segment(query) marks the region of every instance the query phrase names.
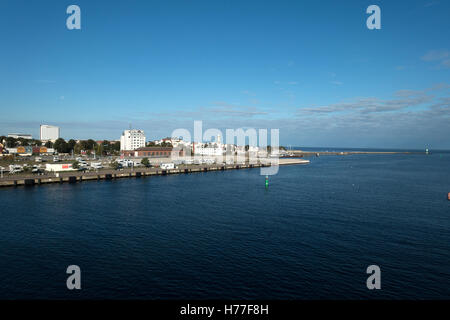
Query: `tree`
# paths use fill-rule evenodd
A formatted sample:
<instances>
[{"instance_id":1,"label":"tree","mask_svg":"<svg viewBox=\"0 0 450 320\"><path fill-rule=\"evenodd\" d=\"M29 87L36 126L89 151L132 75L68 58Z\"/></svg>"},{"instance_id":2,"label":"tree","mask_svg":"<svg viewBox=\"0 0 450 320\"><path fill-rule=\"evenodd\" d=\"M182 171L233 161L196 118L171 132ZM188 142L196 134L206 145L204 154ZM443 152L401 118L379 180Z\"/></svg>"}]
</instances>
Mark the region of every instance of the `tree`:
<instances>
[{"instance_id":1,"label":"tree","mask_svg":"<svg viewBox=\"0 0 450 320\"><path fill-rule=\"evenodd\" d=\"M172 144L169 142L165 142L165 141L161 143L161 147L172 147Z\"/></svg>"},{"instance_id":2,"label":"tree","mask_svg":"<svg viewBox=\"0 0 450 320\"><path fill-rule=\"evenodd\" d=\"M45 143L45 147L49 148L53 148L53 143L50 141L48 141Z\"/></svg>"},{"instance_id":3,"label":"tree","mask_svg":"<svg viewBox=\"0 0 450 320\"><path fill-rule=\"evenodd\" d=\"M94 148L97 144L93 139L89 139L88 141L87 139L87 150L94 150Z\"/></svg>"},{"instance_id":4,"label":"tree","mask_svg":"<svg viewBox=\"0 0 450 320\"><path fill-rule=\"evenodd\" d=\"M62 138L60 138L56 140L54 144L54 149L59 153L67 153L68 151L68 145L64 139Z\"/></svg>"},{"instance_id":5,"label":"tree","mask_svg":"<svg viewBox=\"0 0 450 320\"><path fill-rule=\"evenodd\" d=\"M145 167L149 167L150 165L149 159L145 157L145 159L144 157L141 161L141 164L145 166Z\"/></svg>"},{"instance_id":6,"label":"tree","mask_svg":"<svg viewBox=\"0 0 450 320\"><path fill-rule=\"evenodd\" d=\"M80 154L81 152L82 149L83 151L81 143L75 143L77 144L73 147L75 148L73 149L75 154Z\"/></svg>"},{"instance_id":7,"label":"tree","mask_svg":"<svg viewBox=\"0 0 450 320\"><path fill-rule=\"evenodd\" d=\"M21 146L28 146L30 145L30 141L28 139L20 138L19 137L18 142L19 142Z\"/></svg>"},{"instance_id":8,"label":"tree","mask_svg":"<svg viewBox=\"0 0 450 320\"><path fill-rule=\"evenodd\" d=\"M74 161L72 164L72 168L75 169L79 169L79 162L78 161Z\"/></svg>"},{"instance_id":9,"label":"tree","mask_svg":"<svg viewBox=\"0 0 450 320\"><path fill-rule=\"evenodd\" d=\"M120 168L120 164L116 161L113 161L110 163L110 167L116 170Z\"/></svg>"},{"instance_id":10,"label":"tree","mask_svg":"<svg viewBox=\"0 0 450 320\"><path fill-rule=\"evenodd\" d=\"M103 150L103 145L99 144L100 145L95 145L94 148L96 155L100 155L99 156L103 154L104 148Z\"/></svg>"},{"instance_id":11,"label":"tree","mask_svg":"<svg viewBox=\"0 0 450 320\"><path fill-rule=\"evenodd\" d=\"M16 139L11 137L7 137L6 140L6 146L10 148L13 148L17 146L18 144Z\"/></svg>"},{"instance_id":12,"label":"tree","mask_svg":"<svg viewBox=\"0 0 450 320\"><path fill-rule=\"evenodd\" d=\"M69 152L73 150L74 150L75 144L76 146L76 141L74 139L70 139L67 143L68 144L68 148Z\"/></svg>"},{"instance_id":13,"label":"tree","mask_svg":"<svg viewBox=\"0 0 450 320\"><path fill-rule=\"evenodd\" d=\"M117 141L113 144L112 149L113 151L118 152L120 151L120 143L121 142Z\"/></svg>"},{"instance_id":14,"label":"tree","mask_svg":"<svg viewBox=\"0 0 450 320\"><path fill-rule=\"evenodd\" d=\"M111 145L109 141L108 140L104 140L101 145L103 150L102 154L106 155L110 154L112 150L111 149L112 146Z\"/></svg>"}]
</instances>

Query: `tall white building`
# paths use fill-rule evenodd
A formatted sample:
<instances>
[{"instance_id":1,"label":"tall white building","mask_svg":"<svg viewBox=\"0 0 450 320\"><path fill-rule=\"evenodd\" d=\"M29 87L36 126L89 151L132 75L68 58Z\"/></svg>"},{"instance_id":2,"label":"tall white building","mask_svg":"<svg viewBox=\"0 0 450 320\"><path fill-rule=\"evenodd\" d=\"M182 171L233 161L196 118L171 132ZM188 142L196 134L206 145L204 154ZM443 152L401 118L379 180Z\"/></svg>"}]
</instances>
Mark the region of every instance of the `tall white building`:
<instances>
[{"instance_id":1,"label":"tall white building","mask_svg":"<svg viewBox=\"0 0 450 320\"><path fill-rule=\"evenodd\" d=\"M145 138L144 131L142 130L138 130L134 129L132 130L125 130L122 135L120 139L120 149L123 150L134 150L141 147L145 147L145 143L146 139Z\"/></svg>"},{"instance_id":2,"label":"tall white building","mask_svg":"<svg viewBox=\"0 0 450 320\"><path fill-rule=\"evenodd\" d=\"M47 140L54 141L60 138L60 128L55 126L47 125L41 125L40 128L40 140L49 141Z\"/></svg>"}]
</instances>

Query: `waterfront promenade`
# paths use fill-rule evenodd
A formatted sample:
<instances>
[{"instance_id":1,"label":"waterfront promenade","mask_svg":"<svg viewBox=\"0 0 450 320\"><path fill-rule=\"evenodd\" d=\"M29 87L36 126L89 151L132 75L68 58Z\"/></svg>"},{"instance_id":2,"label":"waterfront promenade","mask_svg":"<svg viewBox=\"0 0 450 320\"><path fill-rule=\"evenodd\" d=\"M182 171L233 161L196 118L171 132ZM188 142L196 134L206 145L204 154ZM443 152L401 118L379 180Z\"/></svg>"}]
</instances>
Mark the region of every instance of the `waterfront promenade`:
<instances>
[{"instance_id":1,"label":"waterfront promenade","mask_svg":"<svg viewBox=\"0 0 450 320\"><path fill-rule=\"evenodd\" d=\"M75 183L84 181L101 180L105 179L108 180L122 178L136 178L157 175L179 174L225 170L242 169L265 167L269 167L271 162L250 164L247 162L242 164L222 164L200 165L180 165L173 169L164 170L159 167L154 167L148 168L142 167L128 168L120 170L108 169L103 169L96 171L89 171L85 172L77 171L72 171L53 173L46 173L43 175L29 174L7 175L0 179L0 187L29 186L53 183ZM309 160L291 158L289 159L279 159L279 165L309 164Z\"/></svg>"}]
</instances>

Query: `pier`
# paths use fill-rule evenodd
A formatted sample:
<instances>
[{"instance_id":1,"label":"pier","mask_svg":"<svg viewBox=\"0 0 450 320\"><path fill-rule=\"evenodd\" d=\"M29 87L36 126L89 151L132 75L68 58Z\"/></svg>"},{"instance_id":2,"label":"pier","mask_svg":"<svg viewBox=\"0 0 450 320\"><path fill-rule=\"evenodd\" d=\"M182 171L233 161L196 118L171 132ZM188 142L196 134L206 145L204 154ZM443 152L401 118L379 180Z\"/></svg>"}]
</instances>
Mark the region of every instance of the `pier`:
<instances>
[{"instance_id":1,"label":"pier","mask_svg":"<svg viewBox=\"0 0 450 320\"><path fill-rule=\"evenodd\" d=\"M152 168L143 168L139 167L122 169L123 170L105 169L94 171L84 172L76 171L53 173L47 173L43 175L29 174L10 175L0 179L0 187L31 186L54 183L77 183L85 181L89 181L108 180L124 178L138 178L158 175L181 174L239 169L247 169L265 167L269 167L271 163L259 163L251 164L247 162L240 164L236 163L232 164L193 165L180 165L173 169L169 169L165 170L160 168L150 167ZM279 165L283 165L308 164L310 160L296 159L279 159Z\"/></svg>"},{"instance_id":2,"label":"pier","mask_svg":"<svg viewBox=\"0 0 450 320\"><path fill-rule=\"evenodd\" d=\"M289 150L288 153L292 154L297 157L310 157L315 156L338 155L360 155L364 154L371 155L381 155L404 154L427 154L426 152L422 152L400 151L313 151L293 150Z\"/></svg>"}]
</instances>

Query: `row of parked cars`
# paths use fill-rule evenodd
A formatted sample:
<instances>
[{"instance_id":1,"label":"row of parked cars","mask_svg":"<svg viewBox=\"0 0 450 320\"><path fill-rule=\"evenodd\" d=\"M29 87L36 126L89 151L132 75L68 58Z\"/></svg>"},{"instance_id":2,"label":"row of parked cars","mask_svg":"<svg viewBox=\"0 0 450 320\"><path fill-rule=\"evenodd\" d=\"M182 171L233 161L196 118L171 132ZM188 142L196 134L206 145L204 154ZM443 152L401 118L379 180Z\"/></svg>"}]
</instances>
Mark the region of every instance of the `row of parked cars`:
<instances>
[{"instance_id":1,"label":"row of parked cars","mask_svg":"<svg viewBox=\"0 0 450 320\"><path fill-rule=\"evenodd\" d=\"M47 161L45 159L45 158L38 156L36 157L35 158L35 162L40 163ZM53 159L53 162L60 162L61 160L59 156L58 155L54 155L56 156L52 156L54 157L49 159Z\"/></svg>"},{"instance_id":2,"label":"row of parked cars","mask_svg":"<svg viewBox=\"0 0 450 320\"><path fill-rule=\"evenodd\" d=\"M29 167L28 164L19 165L17 164L11 164L13 165L9 165L8 170L6 168L2 167L0 169L3 171L7 171L11 174L20 173L25 171ZM34 165L30 167L30 171L33 173L35 173L39 174L44 172L44 170L39 166L41 165Z\"/></svg>"},{"instance_id":3,"label":"row of parked cars","mask_svg":"<svg viewBox=\"0 0 450 320\"><path fill-rule=\"evenodd\" d=\"M178 165L182 164L187 165L198 164L196 165L207 164L215 164L216 162L216 160L212 158L196 158L192 159L186 159L174 160L174 163Z\"/></svg>"},{"instance_id":4,"label":"row of parked cars","mask_svg":"<svg viewBox=\"0 0 450 320\"><path fill-rule=\"evenodd\" d=\"M84 158L80 157L76 158L76 160L78 162L78 166L80 171L85 171L91 169L97 170L103 168L103 164L100 162L94 162L88 163Z\"/></svg>"}]
</instances>

